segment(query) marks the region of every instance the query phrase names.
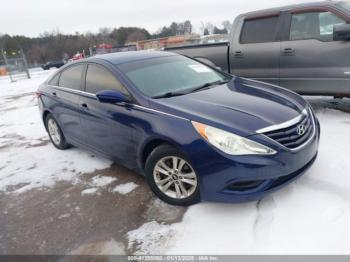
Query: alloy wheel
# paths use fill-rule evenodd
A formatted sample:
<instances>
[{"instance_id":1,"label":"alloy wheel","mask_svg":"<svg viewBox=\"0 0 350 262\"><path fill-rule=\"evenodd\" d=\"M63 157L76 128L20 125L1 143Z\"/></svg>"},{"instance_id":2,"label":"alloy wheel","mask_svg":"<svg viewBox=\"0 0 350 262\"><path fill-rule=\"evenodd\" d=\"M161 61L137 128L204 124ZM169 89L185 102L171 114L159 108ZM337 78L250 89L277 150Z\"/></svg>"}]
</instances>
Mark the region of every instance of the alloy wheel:
<instances>
[{"instance_id":1,"label":"alloy wheel","mask_svg":"<svg viewBox=\"0 0 350 262\"><path fill-rule=\"evenodd\" d=\"M51 118L50 118L47 125L48 127L49 134L54 144L59 145L61 141L61 136L57 123Z\"/></svg>"},{"instance_id":2,"label":"alloy wheel","mask_svg":"<svg viewBox=\"0 0 350 262\"><path fill-rule=\"evenodd\" d=\"M157 162L154 168L153 174L155 182L160 191L169 197L176 199L182 199L190 197L196 190L198 184L197 180L197 176L190 164L185 160L179 157L175 156L169 156L161 159Z\"/></svg>"}]
</instances>

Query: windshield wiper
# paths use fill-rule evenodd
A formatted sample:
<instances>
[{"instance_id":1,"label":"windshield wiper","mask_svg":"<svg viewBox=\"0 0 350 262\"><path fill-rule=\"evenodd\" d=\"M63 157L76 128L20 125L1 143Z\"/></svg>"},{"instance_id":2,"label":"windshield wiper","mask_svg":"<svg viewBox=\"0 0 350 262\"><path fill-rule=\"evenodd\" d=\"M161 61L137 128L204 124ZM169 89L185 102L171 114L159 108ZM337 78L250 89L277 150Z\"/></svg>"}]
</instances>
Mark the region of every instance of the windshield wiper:
<instances>
[{"instance_id":1,"label":"windshield wiper","mask_svg":"<svg viewBox=\"0 0 350 262\"><path fill-rule=\"evenodd\" d=\"M227 79L225 80L221 80L213 82L206 83L200 86L194 88L190 90L185 91L169 92L162 94L151 97L154 99L163 98L167 98L171 97L184 95L187 94L198 91L202 89L217 85L228 83L231 79Z\"/></svg>"},{"instance_id":2,"label":"windshield wiper","mask_svg":"<svg viewBox=\"0 0 350 262\"><path fill-rule=\"evenodd\" d=\"M193 88L189 93L195 92L212 86L228 83L231 79L225 79L227 80L222 80L206 83L200 86Z\"/></svg>"},{"instance_id":3,"label":"windshield wiper","mask_svg":"<svg viewBox=\"0 0 350 262\"><path fill-rule=\"evenodd\" d=\"M162 94L151 97L155 99L162 98L167 98L171 97L184 95L188 93L189 92L169 92Z\"/></svg>"}]
</instances>

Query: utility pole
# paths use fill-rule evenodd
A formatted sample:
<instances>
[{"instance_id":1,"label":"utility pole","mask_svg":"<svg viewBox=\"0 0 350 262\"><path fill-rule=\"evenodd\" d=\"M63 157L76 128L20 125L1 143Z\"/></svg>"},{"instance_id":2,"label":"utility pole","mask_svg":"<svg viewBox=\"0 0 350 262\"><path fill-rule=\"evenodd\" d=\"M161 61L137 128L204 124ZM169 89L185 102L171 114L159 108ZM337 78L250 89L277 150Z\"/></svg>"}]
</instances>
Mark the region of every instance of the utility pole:
<instances>
[{"instance_id":1,"label":"utility pole","mask_svg":"<svg viewBox=\"0 0 350 262\"><path fill-rule=\"evenodd\" d=\"M28 79L29 79L31 78L29 72L27 61L23 51L23 49L20 50L22 57L22 58L24 62L25 69Z\"/></svg>"}]
</instances>

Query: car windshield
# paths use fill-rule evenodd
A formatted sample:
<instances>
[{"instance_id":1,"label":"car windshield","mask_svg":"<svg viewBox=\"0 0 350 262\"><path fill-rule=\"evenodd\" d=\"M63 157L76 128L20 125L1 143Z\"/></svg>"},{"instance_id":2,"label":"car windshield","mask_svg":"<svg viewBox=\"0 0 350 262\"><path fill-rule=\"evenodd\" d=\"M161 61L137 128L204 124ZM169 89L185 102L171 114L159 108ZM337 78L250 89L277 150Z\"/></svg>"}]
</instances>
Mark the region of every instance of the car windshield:
<instances>
[{"instance_id":1,"label":"car windshield","mask_svg":"<svg viewBox=\"0 0 350 262\"><path fill-rule=\"evenodd\" d=\"M154 98L167 97L189 93L204 88L208 88L213 85L229 80L229 77L212 69L209 67L186 57L180 56L169 56L163 57L155 58L118 65L118 66L123 72L144 95Z\"/></svg>"}]
</instances>

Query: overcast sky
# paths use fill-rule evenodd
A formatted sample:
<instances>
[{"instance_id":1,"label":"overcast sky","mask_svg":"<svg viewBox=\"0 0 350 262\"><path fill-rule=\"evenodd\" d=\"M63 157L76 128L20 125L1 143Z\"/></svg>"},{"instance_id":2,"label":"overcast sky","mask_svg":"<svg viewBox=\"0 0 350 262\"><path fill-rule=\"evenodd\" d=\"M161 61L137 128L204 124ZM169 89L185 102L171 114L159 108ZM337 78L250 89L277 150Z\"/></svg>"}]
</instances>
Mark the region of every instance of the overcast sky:
<instances>
[{"instance_id":1,"label":"overcast sky","mask_svg":"<svg viewBox=\"0 0 350 262\"><path fill-rule=\"evenodd\" d=\"M284 5L306 2L310 2L312 0L193 0L84 0L0 0L1 5L0 20L0 33L13 35L17 34L29 36L37 36L41 33L58 29L63 33L73 33L78 32L83 33L88 31L97 32L100 27L110 27L133 26L144 27L152 33L156 32L162 25L168 25L173 21L180 22L188 19L193 23L196 31L199 31L200 22L211 22L219 26L223 20L232 20L238 14L243 12Z\"/></svg>"}]
</instances>

